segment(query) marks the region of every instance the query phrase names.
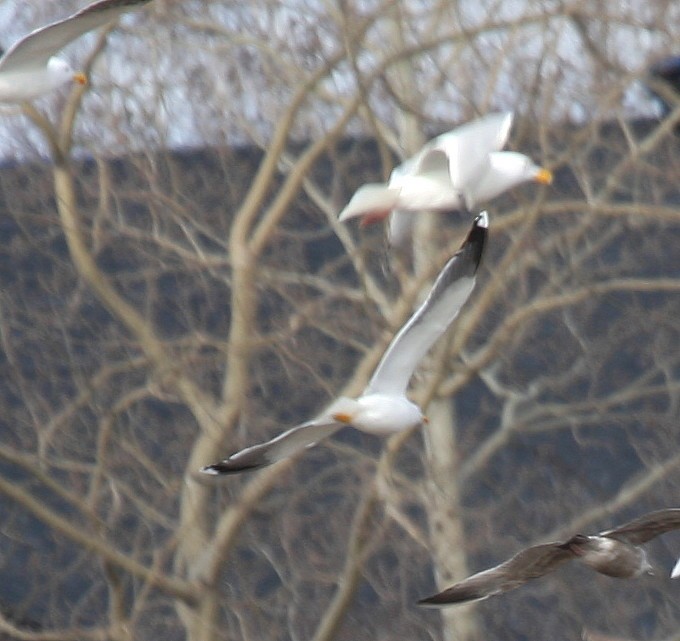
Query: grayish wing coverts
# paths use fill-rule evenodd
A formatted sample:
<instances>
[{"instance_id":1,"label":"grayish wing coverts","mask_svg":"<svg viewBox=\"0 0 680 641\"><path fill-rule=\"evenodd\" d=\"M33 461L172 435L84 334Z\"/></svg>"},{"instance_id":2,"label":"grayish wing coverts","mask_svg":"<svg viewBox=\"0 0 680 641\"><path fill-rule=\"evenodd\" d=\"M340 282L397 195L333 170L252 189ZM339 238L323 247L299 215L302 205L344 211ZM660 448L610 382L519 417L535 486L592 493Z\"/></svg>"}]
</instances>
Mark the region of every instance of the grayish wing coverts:
<instances>
[{"instance_id":1,"label":"grayish wing coverts","mask_svg":"<svg viewBox=\"0 0 680 641\"><path fill-rule=\"evenodd\" d=\"M0 71L7 72L19 71L25 68L33 68L46 65L48 60L69 43L88 31L101 27L115 19L120 15L150 2L150 0L99 0L76 13L64 19L33 31L15 43L0 60Z\"/></svg>"},{"instance_id":2,"label":"grayish wing coverts","mask_svg":"<svg viewBox=\"0 0 680 641\"><path fill-rule=\"evenodd\" d=\"M416 367L436 340L442 335L455 318L473 290L476 272L481 260L487 236L488 219L486 213L482 213L475 220L468 236L461 248L448 262L442 270L425 302L404 326L390 344L375 371L364 393L403 394Z\"/></svg>"},{"instance_id":3,"label":"grayish wing coverts","mask_svg":"<svg viewBox=\"0 0 680 641\"><path fill-rule=\"evenodd\" d=\"M200 471L206 474L220 475L258 469L269 465L279 460L285 459L306 448L315 445L318 441L328 437L341 428L344 425L328 417L323 417L306 422L290 429L269 441L249 447L234 454L228 458L215 464L204 467Z\"/></svg>"},{"instance_id":4,"label":"grayish wing coverts","mask_svg":"<svg viewBox=\"0 0 680 641\"><path fill-rule=\"evenodd\" d=\"M495 567L476 574L433 596L421 600L417 603L426 606L436 606L478 600L519 587L530 580L537 578L549 573L573 557L571 552L561 547L561 542L554 542L530 547L522 551L503 563Z\"/></svg>"},{"instance_id":5,"label":"grayish wing coverts","mask_svg":"<svg viewBox=\"0 0 680 641\"><path fill-rule=\"evenodd\" d=\"M619 540L625 541L635 545L644 543L660 535L675 529L680 529L680 508L670 508L649 513L620 526L610 530L602 532L600 535Z\"/></svg>"}]
</instances>

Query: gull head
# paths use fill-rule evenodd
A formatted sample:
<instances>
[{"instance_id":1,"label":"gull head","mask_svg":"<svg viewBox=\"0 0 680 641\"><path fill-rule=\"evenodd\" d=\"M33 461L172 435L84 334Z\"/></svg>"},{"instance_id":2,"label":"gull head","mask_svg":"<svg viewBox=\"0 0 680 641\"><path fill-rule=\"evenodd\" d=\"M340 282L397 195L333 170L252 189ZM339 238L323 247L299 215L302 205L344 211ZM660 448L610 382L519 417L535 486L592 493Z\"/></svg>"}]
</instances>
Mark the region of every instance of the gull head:
<instances>
[{"instance_id":1,"label":"gull head","mask_svg":"<svg viewBox=\"0 0 680 641\"><path fill-rule=\"evenodd\" d=\"M55 89L63 85L74 81L83 84L86 79L84 74L75 72L69 64L69 63L62 59L57 57L52 57L48 62L47 67L47 71L49 90Z\"/></svg>"},{"instance_id":2,"label":"gull head","mask_svg":"<svg viewBox=\"0 0 680 641\"><path fill-rule=\"evenodd\" d=\"M541 184L551 184L553 176L550 171L537 165L527 156L517 152L502 151L489 153L489 170L475 186L474 201L481 202L492 199L507 190L525 182L537 182Z\"/></svg>"},{"instance_id":3,"label":"gull head","mask_svg":"<svg viewBox=\"0 0 680 641\"><path fill-rule=\"evenodd\" d=\"M521 153L504 151L490 154L492 168L504 176L506 180L511 181L511 186L525 182L533 181L542 184L550 184L553 179L552 173L547 169L537 165L527 156Z\"/></svg>"}]
</instances>

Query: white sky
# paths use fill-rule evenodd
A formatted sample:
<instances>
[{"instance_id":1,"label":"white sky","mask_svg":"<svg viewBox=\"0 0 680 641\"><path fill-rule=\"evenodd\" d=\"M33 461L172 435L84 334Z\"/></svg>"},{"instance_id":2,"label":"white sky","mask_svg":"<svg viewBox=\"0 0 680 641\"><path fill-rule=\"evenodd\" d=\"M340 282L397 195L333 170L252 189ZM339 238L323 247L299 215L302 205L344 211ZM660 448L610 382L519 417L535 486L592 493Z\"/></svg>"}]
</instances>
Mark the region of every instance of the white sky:
<instances>
[{"instance_id":1,"label":"white sky","mask_svg":"<svg viewBox=\"0 0 680 641\"><path fill-rule=\"evenodd\" d=\"M138 145L192 146L231 141L266 140L278 115L291 96L291 78L286 77L284 62L298 55L288 45L304 49L300 64L316 65L314 47L319 50L319 59L336 48L334 25L323 0L299 0L244 3L191 0L157 0L151 9L124 17L122 32L115 32L95 70L79 124L80 138L97 147L126 149ZM540 67L541 78L547 83L556 78L556 115L578 120L604 116L596 112L599 98L584 66L581 40L573 26L553 25L549 33L542 27L519 29L516 35L489 33L462 55L456 45L440 47L415 61L422 73L422 85L417 88L429 97L422 108L434 122L463 117L466 100L482 101L490 74L500 73L488 102L489 108L520 109L527 98L514 80L522 70ZM651 28L657 4L643 0L620 0L602 5L621 14L615 32L607 32L602 40L619 65L635 72L680 39L680 3L665 11L662 29ZM0 42L5 48L24 33L85 6L87 2L67 0L0 0ZM512 19L530 7L550 11L556 4L551 0L529 3L525 0L461 0L450 5L461 10L452 19L463 20L467 29L490 17ZM339 67L322 87L330 96L310 104L308 116L299 122L299 136L314 135L315 128L322 128L332 100L353 90L356 82L347 64ZM9 115L3 107L0 122L1 155L11 156L45 152L40 138L21 117ZM415 42L449 26L428 11L431 4L422 0L403 0L401 8L411 16L406 38ZM379 19L366 42L360 64L366 74L391 49L390 34L382 32ZM627 114L651 114L654 108L640 85L631 81L618 106ZM64 55L76 66L86 57L97 37L91 33L67 48ZM378 86L372 108L388 123L395 113L392 102L384 100ZM457 65L475 64L475 84L457 83ZM37 101L47 113L58 113L64 93ZM211 35L196 26L199 21L217 26L223 33ZM546 41L555 39L559 59L545 55ZM354 2L364 13L380 2ZM262 70L280 80L280 84L262 80ZM435 91L431 89L439 73L441 80ZM273 50L262 54L263 43Z\"/></svg>"}]
</instances>

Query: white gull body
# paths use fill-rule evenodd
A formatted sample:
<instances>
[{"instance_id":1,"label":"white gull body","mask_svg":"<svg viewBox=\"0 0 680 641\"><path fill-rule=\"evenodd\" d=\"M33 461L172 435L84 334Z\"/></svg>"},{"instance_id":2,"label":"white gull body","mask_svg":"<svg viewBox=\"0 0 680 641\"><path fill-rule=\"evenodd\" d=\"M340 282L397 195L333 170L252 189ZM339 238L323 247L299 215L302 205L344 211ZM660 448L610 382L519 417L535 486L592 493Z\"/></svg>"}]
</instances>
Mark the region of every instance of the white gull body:
<instances>
[{"instance_id":1,"label":"white gull body","mask_svg":"<svg viewBox=\"0 0 680 641\"><path fill-rule=\"evenodd\" d=\"M522 182L533 181L546 184L552 181L552 173L538 166L528 157L520 153L498 151L506 144L513 119L513 113L492 113L430 140L416 155L394 168L387 183L370 183L360 187L339 215L339 221L345 221L354 217L362 217L362 224L368 224L389 216L388 237L391 245L402 245L410 236L413 223L412 214L421 211L448 211L467 210L498 195Z\"/></svg>"},{"instance_id":2,"label":"white gull body","mask_svg":"<svg viewBox=\"0 0 680 641\"><path fill-rule=\"evenodd\" d=\"M414 370L433 344L449 327L472 292L487 236L488 216L485 211L474 220L471 230L461 248L446 264L437 278L426 300L399 331L388 347L362 395L356 399L340 397L317 418L292 428L271 440L242 450L217 463L201 468L202 473L212 475L225 475L260 468L290 456L328 437L345 425L373 434L384 435L402 431L420 424L425 420L421 409L406 397L407 386Z\"/></svg>"}]
</instances>

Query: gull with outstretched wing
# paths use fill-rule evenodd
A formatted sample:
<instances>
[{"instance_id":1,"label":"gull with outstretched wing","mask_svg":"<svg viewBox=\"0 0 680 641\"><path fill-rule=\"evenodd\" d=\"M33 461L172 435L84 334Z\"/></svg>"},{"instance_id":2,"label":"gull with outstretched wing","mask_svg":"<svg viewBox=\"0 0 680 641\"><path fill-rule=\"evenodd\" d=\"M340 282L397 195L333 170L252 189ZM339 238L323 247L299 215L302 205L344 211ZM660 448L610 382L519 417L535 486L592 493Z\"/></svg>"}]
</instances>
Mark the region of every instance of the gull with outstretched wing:
<instances>
[{"instance_id":1,"label":"gull with outstretched wing","mask_svg":"<svg viewBox=\"0 0 680 641\"><path fill-rule=\"evenodd\" d=\"M202 468L201 472L212 475L230 474L263 467L290 456L328 437L345 425L373 434L385 435L405 430L420 424L425 420L421 409L406 397L406 389L414 370L435 342L449 327L472 292L488 232L488 214L484 212L475 218L471 229L461 248L446 264L437 278L426 300L399 331L388 347L362 395L356 399L341 397L317 418L288 430L270 441L246 448L217 463Z\"/></svg>"},{"instance_id":2,"label":"gull with outstretched wing","mask_svg":"<svg viewBox=\"0 0 680 641\"><path fill-rule=\"evenodd\" d=\"M345 221L354 217L361 217L361 226L389 217L388 237L391 245L401 245L410 235L414 211L466 211L523 182L531 180L548 185L552 180L552 172L538 166L528 157L520 153L499 151L506 143L513 120L513 113L494 113L465 124L430 141L414 156L395 168L391 173L388 183L369 183L360 187L339 215L339 221Z\"/></svg>"},{"instance_id":3,"label":"gull with outstretched wing","mask_svg":"<svg viewBox=\"0 0 680 641\"><path fill-rule=\"evenodd\" d=\"M71 81L86 84L85 74L75 72L67 62L57 56L60 50L85 33L106 25L124 13L139 8L151 0L99 0L66 18L35 30L25 36L11 46L0 58L0 103L18 103L35 99Z\"/></svg>"},{"instance_id":4,"label":"gull with outstretched wing","mask_svg":"<svg viewBox=\"0 0 680 641\"><path fill-rule=\"evenodd\" d=\"M600 573L615 578L634 578L653 572L645 551L640 545L666 532L680 528L680 508L670 508L649 513L618 527L593 535L578 534L567 540L537 545L525 549L501 564L473 575L437 594L419 601L420 606L435 607L458 604L484 599L518 587L531 580L550 573L569 560L576 559ZM674 569L672 576L679 574Z\"/></svg>"}]
</instances>

